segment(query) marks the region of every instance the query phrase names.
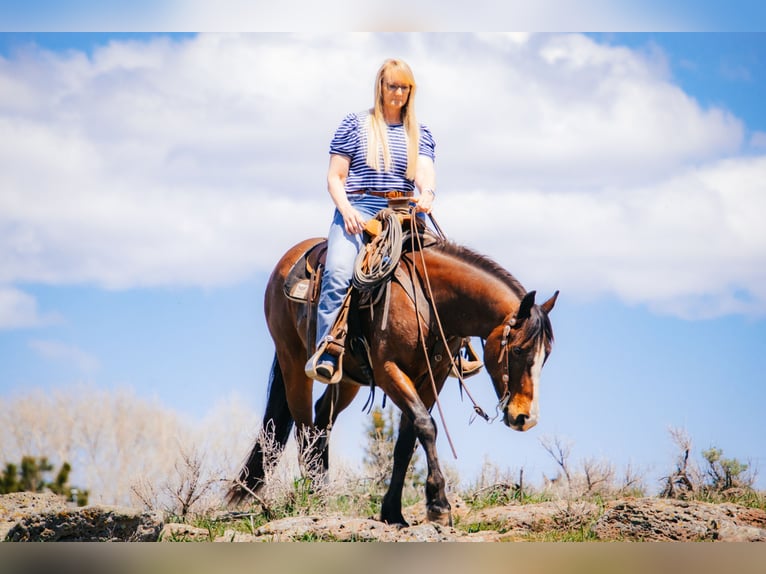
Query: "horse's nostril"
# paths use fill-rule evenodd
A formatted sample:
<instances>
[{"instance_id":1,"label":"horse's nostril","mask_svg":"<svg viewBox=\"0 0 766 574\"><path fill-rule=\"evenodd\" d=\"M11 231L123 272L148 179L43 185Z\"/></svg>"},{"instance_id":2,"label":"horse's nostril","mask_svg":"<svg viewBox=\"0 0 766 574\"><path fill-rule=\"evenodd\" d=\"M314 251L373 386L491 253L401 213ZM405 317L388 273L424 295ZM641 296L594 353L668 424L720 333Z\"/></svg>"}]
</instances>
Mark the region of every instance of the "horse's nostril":
<instances>
[{"instance_id":1,"label":"horse's nostril","mask_svg":"<svg viewBox=\"0 0 766 574\"><path fill-rule=\"evenodd\" d=\"M515 421L514 421L517 426L519 426L523 427L528 417L527 415L521 414L516 417Z\"/></svg>"}]
</instances>

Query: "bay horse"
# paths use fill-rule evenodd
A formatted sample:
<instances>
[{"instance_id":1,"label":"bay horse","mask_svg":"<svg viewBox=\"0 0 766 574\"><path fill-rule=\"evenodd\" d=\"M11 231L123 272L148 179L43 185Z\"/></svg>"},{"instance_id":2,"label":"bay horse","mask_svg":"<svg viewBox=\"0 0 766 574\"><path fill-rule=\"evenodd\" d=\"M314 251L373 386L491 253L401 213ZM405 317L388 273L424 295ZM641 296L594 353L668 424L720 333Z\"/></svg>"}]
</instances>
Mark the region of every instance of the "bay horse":
<instances>
[{"instance_id":1,"label":"bay horse","mask_svg":"<svg viewBox=\"0 0 766 574\"><path fill-rule=\"evenodd\" d=\"M422 250L403 255L421 278L427 272L432 293L430 318L438 314L447 343L441 343L433 318L425 325L416 301L398 281L390 283L390 304L387 320L379 313L358 313L358 330L370 342L368 355L375 386L381 389L401 411L390 485L381 505L381 521L406 526L401 510L402 489L417 439L424 448L427 466L426 495L427 520L449 525L453 522L436 450L437 427L430 413L451 369L452 360L464 337L481 337L484 341L484 362L500 402L498 406L506 426L524 432L538 423L538 388L541 370L551 350L553 333L549 317L559 291L542 304L535 304L535 291L527 292L511 274L486 257L451 242L443 241ZM305 437L304 431L320 432L321 441L299 440L299 451L312 448L325 473L329 464L327 431L360 390L359 366L348 351L344 360L344 378L337 384L329 385L313 406L313 381L303 373L307 356L307 305L289 300L284 293L285 278L296 261L323 239L315 238L294 245L278 262L268 282L265 294L266 321L276 349L262 429L228 496L229 503L239 503L261 489L265 474L264 433L270 428L279 451L284 447L295 424L297 437Z\"/></svg>"}]
</instances>

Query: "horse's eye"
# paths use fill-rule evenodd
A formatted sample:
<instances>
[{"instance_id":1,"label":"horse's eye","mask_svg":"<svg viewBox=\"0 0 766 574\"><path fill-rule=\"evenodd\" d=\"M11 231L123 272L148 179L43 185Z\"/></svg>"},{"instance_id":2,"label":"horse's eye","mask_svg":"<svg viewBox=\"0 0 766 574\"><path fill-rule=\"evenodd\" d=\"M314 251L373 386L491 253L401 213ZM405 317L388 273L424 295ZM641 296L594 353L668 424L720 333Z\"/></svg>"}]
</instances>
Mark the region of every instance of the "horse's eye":
<instances>
[{"instance_id":1,"label":"horse's eye","mask_svg":"<svg viewBox=\"0 0 766 574\"><path fill-rule=\"evenodd\" d=\"M515 356L519 356L522 354L523 350L520 346L513 346L512 349L512 351Z\"/></svg>"}]
</instances>

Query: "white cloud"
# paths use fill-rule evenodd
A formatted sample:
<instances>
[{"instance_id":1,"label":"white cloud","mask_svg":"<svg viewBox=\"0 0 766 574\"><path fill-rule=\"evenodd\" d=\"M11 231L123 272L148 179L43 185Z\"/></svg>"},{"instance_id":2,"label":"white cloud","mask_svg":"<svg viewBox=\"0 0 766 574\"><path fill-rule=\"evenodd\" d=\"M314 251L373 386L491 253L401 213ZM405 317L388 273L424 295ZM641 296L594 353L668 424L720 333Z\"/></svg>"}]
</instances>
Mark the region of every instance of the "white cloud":
<instances>
[{"instance_id":1,"label":"white cloud","mask_svg":"<svg viewBox=\"0 0 766 574\"><path fill-rule=\"evenodd\" d=\"M35 298L15 288L0 285L0 330L21 328L36 327L51 323L57 320L56 316L48 314L41 314Z\"/></svg>"},{"instance_id":2,"label":"white cloud","mask_svg":"<svg viewBox=\"0 0 766 574\"><path fill-rule=\"evenodd\" d=\"M314 30L318 28L334 31L356 29L380 31L403 30L520 30L566 30L579 29L635 31L653 30L668 31L711 29L703 5L691 10L647 1L639 6L623 0L582 0L576 4L560 0L540 0L536 2L510 0L500 3L489 0L476 0L469 5L444 3L437 0L391 0L385 3L352 4L346 0L327 0L321 3L302 0L287 3L220 0L214 4L201 0L139 0L116 6L112 3L90 4L82 1L63 5L35 0L7 8L0 3L0 17L6 30L79 31L193 30L218 32L235 31Z\"/></svg>"},{"instance_id":3,"label":"white cloud","mask_svg":"<svg viewBox=\"0 0 766 574\"><path fill-rule=\"evenodd\" d=\"M42 357L46 359L69 364L76 368L80 371L86 373L91 373L97 370L100 364L97 358L77 347L59 341L47 340L33 340L29 342L29 346Z\"/></svg>"},{"instance_id":4,"label":"white cloud","mask_svg":"<svg viewBox=\"0 0 766 574\"><path fill-rule=\"evenodd\" d=\"M526 183L553 189L592 188L668 177L680 166L707 161L738 151L744 136L742 123L726 111L718 108L705 109L666 78L665 63L661 57L636 53L626 48L601 45L581 35L536 36L522 46L503 50L481 46L439 46L449 56L428 65L439 72L429 85L448 87L428 99L429 116L449 149L439 165L447 164L451 182L492 186ZM468 61L455 63L453 52L469 52Z\"/></svg>"},{"instance_id":5,"label":"white cloud","mask_svg":"<svg viewBox=\"0 0 766 574\"><path fill-rule=\"evenodd\" d=\"M766 212L766 158L721 161L702 168L689 169L656 185L616 188L597 193L525 191L509 194L476 191L459 198L445 198L445 213L440 219L441 226L455 231L455 240L481 247L518 275L529 289L560 290L578 298L615 294L627 302L646 304L661 312L687 317L709 317L732 313L764 314L766 283L766 232L761 215Z\"/></svg>"},{"instance_id":6,"label":"white cloud","mask_svg":"<svg viewBox=\"0 0 766 574\"><path fill-rule=\"evenodd\" d=\"M760 131L756 131L751 135L750 142L751 147L758 149L766 149L766 132Z\"/></svg>"},{"instance_id":7,"label":"white cloud","mask_svg":"<svg viewBox=\"0 0 766 574\"><path fill-rule=\"evenodd\" d=\"M114 41L92 53L27 51L0 64L0 283L93 284L114 288L166 285L224 285L270 268L286 247L304 237L325 234L332 213L324 182L329 138L344 114L370 105L374 72L386 56L398 55L411 62L419 82L418 112L438 137L439 220L452 236L496 257L523 280L588 296L608 294L684 316L766 311L762 266L766 241L753 217L763 205L764 158L741 156L746 132L743 123L725 109L704 107L669 80L662 55L599 44L581 35L212 35L183 40Z\"/></svg>"}]
</instances>

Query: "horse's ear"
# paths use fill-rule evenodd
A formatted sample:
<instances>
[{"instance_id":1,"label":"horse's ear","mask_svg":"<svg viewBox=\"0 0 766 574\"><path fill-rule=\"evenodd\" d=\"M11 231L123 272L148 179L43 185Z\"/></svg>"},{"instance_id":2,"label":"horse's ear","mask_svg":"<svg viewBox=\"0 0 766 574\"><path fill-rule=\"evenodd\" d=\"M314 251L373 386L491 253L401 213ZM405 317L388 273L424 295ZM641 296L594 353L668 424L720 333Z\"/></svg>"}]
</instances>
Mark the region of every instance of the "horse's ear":
<instances>
[{"instance_id":1,"label":"horse's ear","mask_svg":"<svg viewBox=\"0 0 766 574\"><path fill-rule=\"evenodd\" d=\"M535 303L535 299L536 291L531 291L526 294L522 300L518 311L516 317L518 321L523 321L530 317L531 310Z\"/></svg>"},{"instance_id":2,"label":"horse's ear","mask_svg":"<svg viewBox=\"0 0 766 574\"><path fill-rule=\"evenodd\" d=\"M560 291L557 290L550 299L549 299L542 304L541 303L541 307L546 314L549 314L554 307L556 301Z\"/></svg>"}]
</instances>

